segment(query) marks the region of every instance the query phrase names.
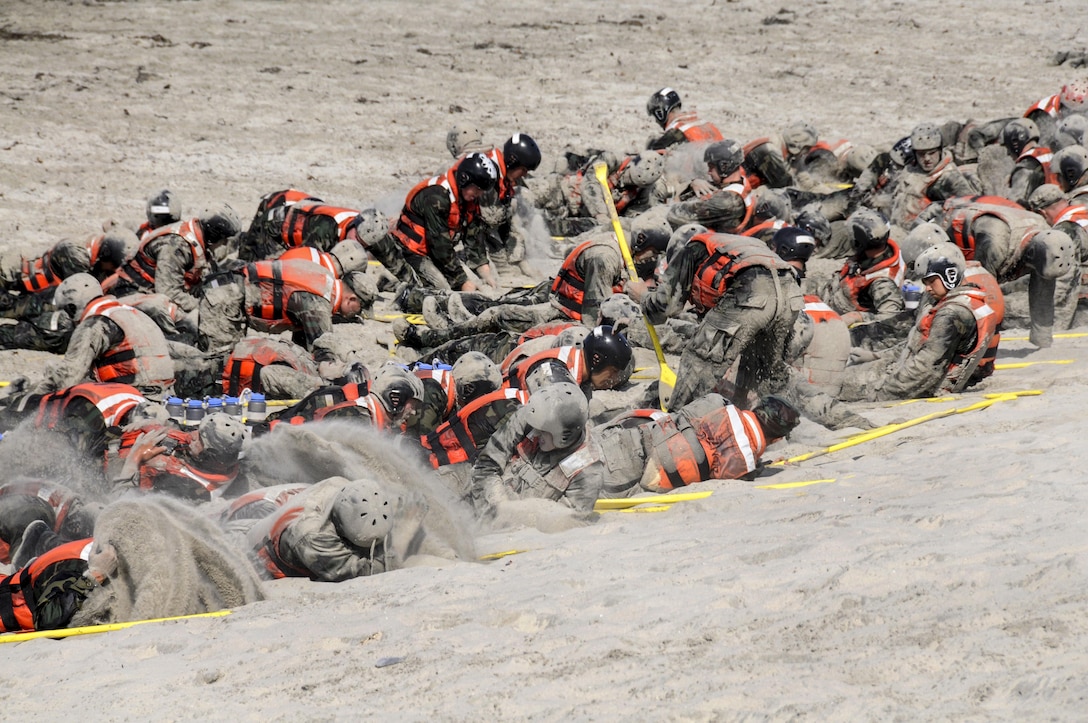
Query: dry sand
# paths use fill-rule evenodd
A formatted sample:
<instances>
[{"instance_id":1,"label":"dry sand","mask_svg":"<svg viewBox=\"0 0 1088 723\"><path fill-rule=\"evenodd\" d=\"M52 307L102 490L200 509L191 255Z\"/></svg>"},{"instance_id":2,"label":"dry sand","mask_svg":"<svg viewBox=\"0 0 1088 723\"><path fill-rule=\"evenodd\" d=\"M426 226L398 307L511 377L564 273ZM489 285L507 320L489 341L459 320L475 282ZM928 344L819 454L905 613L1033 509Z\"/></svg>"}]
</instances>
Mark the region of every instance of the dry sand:
<instances>
[{"instance_id":1,"label":"dry sand","mask_svg":"<svg viewBox=\"0 0 1088 723\"><path fill-rule=\"evenodd\" d=\"M553 536L525 530L486 536L480 549L528 551L490 564L404 570L336 585L287 580L268 586L271 599L218 619L141 626L103 635L2 646L0 683L6 708L42 719L357 719L370 712L400 719L890 719L1083 720L1088 696L1085 491L1081 488L1088 338L1072 338L1039 353L1017 340L1002 343L1001 360L1076 360L997 373L983 392L1036 388L1046 393L943 419L793 467L755 483L707 483L714 496L655 514L608 513L593 526ZM888 143L922 120L1016 115L1078 72L1046 64L1052 50L1084 45L1088 12L1082 2L754 2L633 3L334 2L9 2L0 5L0 160L0 234L6 251L39 252L62 236L87 236L106 218L137 224L147 194L164 184L180 193L188 211L226 200L248 218L262 193L289 186L303 187L335 204L396 206L406 187L446 164L445 131L455 121L475 121L493 143L518 130L530 132L552 159L565 146L635 147L656 130L643 110L648 93L669 84L728 134L745 140L807 117L827 136ZM771 458L828 446L842 437L805 422ZM859 409L879 422L905 419L979 398L975 393L958 402ZM0 373L25 372L44 355L3 352ZM777 491L755 485L817 479L836 481Z\"/></svg>"}]
</instances>

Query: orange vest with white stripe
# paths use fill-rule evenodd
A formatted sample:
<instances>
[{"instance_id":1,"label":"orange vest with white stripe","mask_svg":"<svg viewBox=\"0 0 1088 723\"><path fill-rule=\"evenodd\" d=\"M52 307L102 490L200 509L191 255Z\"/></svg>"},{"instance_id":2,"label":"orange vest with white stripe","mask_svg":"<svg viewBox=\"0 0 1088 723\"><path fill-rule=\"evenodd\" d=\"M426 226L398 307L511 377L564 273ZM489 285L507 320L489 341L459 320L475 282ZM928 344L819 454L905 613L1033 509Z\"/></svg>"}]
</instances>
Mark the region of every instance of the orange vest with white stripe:
<instances>
[{"instance_id":1,"label":"orange vest with white stripe","mask_svg":"<svg viewBox=\"0 0 1088 723\"><path fill-rule=\"evenodd\" d=\"M498 199L503 202L512 200L516 193L516 186L508 180L504 155L501 149L495 148L485 154L494 164L498 171L498 180L497 184L498 194Z\"/></svg>"},{"instance_id":2,"label":"orange vest with white stripe","mask_svg":"<svg viewBox=\"0 0 1088 723\"><path fill-rule=\"evenodd\" d=\"M503 418L519 406L526 404L529 398L528 392L517 389L503 388L481 396L471 401L439 426L435 431L421 437L421 445L430 452L429 458L433 468L464 462L474 462L478 455L480 447L486 444L486 439L476 440L472 432L473 421L477 416L492 413L498 418Z\"/></svg>"},{"instance_id":3,"label":"orange vest with white stripe","mask_svg":"<svg viewBox=\"0 0 1088 723\"><path fill-rule=\"evenodd\" d=\"M338 311L342 298L342 283L321 266L306 261L290 260L286 261L261 261L248 264L245 268L245 277L249 282L258 285L261 299L247 310L251 317L274 323L290 324L286 313L290 296L296 292L311 293L330 301L334 315Z\"/></svg>"},{"instance_id":4,"label":"orange vest with white stripe","mask_svg":"<svg viewBox=\"0 0 1088 723\"><path fill-rule=\"evenodd\" d=\"M54 532L59 533L74 503L78 500L77 496L69 489L44 480L23 480L0 485L0 497L12 496L31 497L38 498L52 509L54 518L51 528ZM10 555L11 547L17 547L20 539L10 540L0 539L0 563L11 564Z\"/></svg>"},{"instance_id":5,"label":"orange vest with white stripe","mask_svg":"<svg viewBox=\"0 0 1088 723\"><path fill-rule=\"evenodd\" d=\"M94 541L90 538L69 542L52 549L33 559L29 565L0 580L0 632L32 631L37 629L38 603L38 583L48 583L53 576L59 573L74 576L81 575L87 568L87 563Z\"/></svg>"},{"instance_id":6,"label":"orange vest with white stripe","mask_svg":"<svg viewBox=\"0 0 1088 723\"><path fill-rule=\"evenodd\" d=\"M332 218L337 223L339 240L343 240L348 226L359 214L358 210L325 205L319 202L305 201L299 201L287 207L280 233L280 240L289 248L301 247L305 246L305 229L308 221L315 217L323 216Z\"/></svg>"},{"instance_id":7,"label":"orange vest with white stripe","mask_svg":"<svg viewBox=\"0 0 1088 723\"><path fill-rule=\"evenodd\" d=\"M455 179L456 164L444 174L423 180L409 191L400 216L392 231L393 236L410 252L419 256L426 256L428 252L427 239L423 218L411 209L411 203L419 192L432 186L441 186L448 195L450 202L450 210L447 220L447 227L451 238L474 219L477 204L467 204L463 210Z\"/></svg>"},{"instance_id":8,"label":"orange vest with white stripe","mask_svg":"<svg viewBox=\"0 0 1088 723\"><path fill-rule=\"evenodd\" d=\"M235 346L225 364L222 377L223 394L237 396L246 388L256 393L263 393L264 389L260 380L262 368L272 365L281 365L316 376L318 375L317 367L310 356L295 352L297 347L280 343L265 337L247 337L239 341Z\"/></svg>"},{"instance_id":9,"label":"orange vest with white stripe","mask_svg":"<svg viewBox=\"0 0 1088 723\"><path fill-rule=\"evenodd\" d=\"M85 309L80 322L98 316L108 318L120 327L124 335L123 340L95 359L93 365L93 373L97 381L129 384L149 382L167 385L172 383L173 364L164 341L161 346L153 343L162 337L162 333L152 320L144 314L110 296L101 296L90 302Z\"/></svg>"},{"instance_id":10,"label":"orange vest with white stripe","mask_svg":"<svg viewBox=\"0 0 1088 723\"><path fill-rule=\"evenodd\" d=\"M1061 104L1060 101L1060 93L1044 98L1038 101L1026 110L1022 117L1028 117L1035 112L1040 111L1056 119L1060 117Z\"/></svg>"},{"instance_id":11,"label":"orange vest with white stripe","mask_svg":"<svg viewBox=\"0 0 1088 723\"><path fill-rule=\"evenodd\" d=\"M35 421L36 426L54 429L64 416L68 405L73 399L82 398L90 401L98 409L107 428L120 426L127 415L134 409L148 400L135 388L127 384L115 383L84 383L44 395L40 401L37 415Z\"/></svg>"},{"instance_id":12,"label":"orange vest with white stripe","mask_svg":"<svg viewBox=\"0 0 1088 723\"><path fill-rule=\"evenodd\" d=\"M673 114L665 127L665 131L677 130L681 131L688 142L702 142L711 143L723 140L723 136L716 126L708 122L701 122L693 112L682 111Z\"/></svg>"},{"instance_id":13,"label":"orange vest with white stripe","mask_svg":"<svg viewBox=\"0 0 1088 723\"><path fill-rule=\"evenodd\" d=\"M1036 234L1050 229L1045 220L1037 214L1022 208L1017 204L1001 197L986 196L952 198L945 202L944 209L947 229L951 240L962 250L967 261L975 260L975 239L972 226L979 217L986 216L994 216L1005 222L1009 226L1011 239L1019 239L1018 248L1022 250ZM1016 267L1022 252L1019 251L1008 258L997 274L999 280Z\"/></svg>"},{"instance_id":14,"label":"orange vest with white stripe","mask_svg":"<svg viewBox=\"0 0 1088 723\"><path fill-rule=\"evenodd\" d=\"M191 253L191 263L184 277L186 289L192 289L201 279L204 270L208 264L203 232L198 219L193 219L172 224L156 229L143 238L133 259L119 269L117 273L119 277L127 280L139 286L154 285L157 261L150 251L150 245L155 241L165 236L176 235L185 240Z\"/></svg>"},{"instance_id":15,"label":"orange vest with white stripe","mask_svg":"<svg viewBox=\"0 0 1088 723\"><path fill-rule=\"evenodd\" d=\"M1005 311L1005 301L1000 284L994 276L989 272L977 261L967 261L964 275L965 283L972 284L980 288L984 292L986 303L995 311L995 321L998 329L1003 322Z\"/></svg>"},{"instance_id":16,"label":"orange vest with white stripe","mask_svg":"<svg viewBox=\"0 0 1088 723\"><path fill-rule=\"evenodd\" d=\"M986 301L986 294L982 289L969 285L963 285L952 290L936 304L928 310L926 314L919 322L922 344L928 339L936 313L947 304L961 304L970 309L976 324L976 339L971 349L965 352L956 350L941 386L942 391L953 392L962 391L972 380L976 380L992 375L1000 338L998 327L998 317L995 311ZM978 357L978 363L969 378L962 378L962 373Z\"/></svg>"},{"instance_id":17,"label":"orange vest with white stripe","mask_svg":"<svg viewBox=\"0 0 1088 723\"><path fill-rule=\"evenodd\" d=\"M898 288L902 285L905 275L906 267L897 244L890 239L887 245L893 249L892 256L865 270L858 269L855 261L847 261L839 272L840 284L855 307L859 311L867 311L872 310L860 304L860 296L876 280L882 278L890 278Z\"/></svg>"},{"instance_id":18,"label":"orange vest with white stripe","mask_svg":"<svg viewBox=\"0 0 1088 723\"><path fill-rule=\"evenodd\" d=\"M1059 185L1058 177L1051 167L1051 161L1053 157L1053 153L1049 148L1043 147L1037 147L1024 151L1017 159L1017 163L1026 158L1031 158L1038 162L1042 169L1044 174L1044 184L1048 184Z\"/></svg>"},{"instance_id":19,"label":"orange vest with white stripe","mask_svg":"<svg viewBox=\"0 0 1088 723\"><path fill-rule=\"evenodd\" d=\"M688 244L702 244L706 249L708 256L695 270L689 298L699 313L705 313L714 307L727 289L732 278L742 270L753 267L762 267L771 271L788 270L792 268L769 249L765 243L753 238L735 235L706 232L692 237Z\"/></svg>"},{"instance_id":20,"label":"orange vest with white stripe","mask_svg":"<svg viewBox=\"0 0 1088 723\"><path fill-rule=\"evenodd\" d=\"M340 278L340 274L337 262L331 254L312 247L297 247L288 249L281 254L276 260L283 261L306 261L320 266L324 268L336 278Z\"/></svg>"},{"instance_id":21,"label":"orange vest with white stripe","mask_svg":"<svg viewBox=\"0 0 1088 723\"><path fill-rule=\"evenodd\" d=\"M167 430L167 436L177 444L174 449L151 458L139 465L138 487L144 491L165 490L190 498L206 500L220 496L225 488L234 481L239 471L239 463L227 466L223 472L216 473L199 468L176 455L178 451L187 450L198 435L198 431L184 431L161 426L152 425L122 433L118 454L120 459L127 458L138 437L146 431L158 428ZM182 489L177 485L180 480Z\"/></svg>"},{"instance_id":22,"label":"orange vest with white stripe","mask_svg":"<svg viewBox=\"0 0 1088 723\"><path fill-rule=\"evenodd\" d=\"M388 413L378 397L366 393L367 386L354 383L338 387L330 387L313 393L297 405L288 410L279 418L271 421L269 427L273 430L277 424L299 425L328 418L367 418L376 429L391 430L392 424Z\"/></svg>"},{"instance_id":23,"label":"orange vest with white stripe","mask_svg":"<svg viewBox=\"0 0 1088 723\"><path fill-rule=\"evenodd\" d=\"M563 365L568 369L575 384L580 386L588 380L588 372L583 360L583 352L579 347L571 346L560 346L537 353L517 363L506 375L505 387L519 389L525 389L526 379L531 372L540 365L548 363L558 363Z\"/></svg>"},{"instance_id":24,"label":"orange vest with white stripe","mask_svg":"<svg viewBox=\"0 0 1088 723\"><path fill-rule=\"evenodd\" d=\"M588 240L574 248L568 255L554 279L551 288L551 296L561 312L572 319L580 321L582 317L582 308L584 301L585 279L577 270L577 263L581 255L590 247L601 242ZM622 276L617 275L612 281L613 293L622 293Z\"/></svg>"},{"instance_id":25,"label":"orange vest with white stripe","mask_svg":"<svg viewBox=\"0 0 1088 723\"><path fill-rule=\"evenodd\" d=\"M310 577L310 571L292 566L284 560L279 551L280 542L282 535L291 524L301 515L305 508L301 505L293 505L285 508L276 513L277 517L272 526L268 536L257 551L257 556L273 579L282 579L288 577Z\"/></svg>"},{"instance_id":26,"label":"orange vest with white stripe","mask_svg":"<svg viewBox=\"0 0 1088 723\"><path fill-rule=\"evenodd\" d=\"M711 479L738 479L755 471L767 442L754 412L727 405L703 416L691 419L682 414L670 415L652 424L650 437L653 444L652 455L648 462L659 469L659 484L662 489L672 489Z\"/></svg>"},{"instance_id":27,"label":"orange vest with white stripe","mask_svg":"<svg viewBox=\"0 0 1088 723\"><path fill-rule=\"evenodd\" d=\"M568 329L576 327L580 325L571 321L558 321L539 324L529 328L519 336L516 345L519 346L530 340L547 336L557 336Z\"/></svg>"},{"instance_id":28,"label":"orange vest with white stripe","mask_svg":"<svg viewBox=\"0 0 1088 723\"><path fill-rule=\"evenodd\" d=\"M261 516L256 510L262 509L283 507L291 498L300 492L309 488L309 484L298 484L294 485L280 485L273 488L262 488L242 495L233 501L227 509L222 513L221 522L228 522L238 519L255 519Z\"/></svg>"}]
</instances>

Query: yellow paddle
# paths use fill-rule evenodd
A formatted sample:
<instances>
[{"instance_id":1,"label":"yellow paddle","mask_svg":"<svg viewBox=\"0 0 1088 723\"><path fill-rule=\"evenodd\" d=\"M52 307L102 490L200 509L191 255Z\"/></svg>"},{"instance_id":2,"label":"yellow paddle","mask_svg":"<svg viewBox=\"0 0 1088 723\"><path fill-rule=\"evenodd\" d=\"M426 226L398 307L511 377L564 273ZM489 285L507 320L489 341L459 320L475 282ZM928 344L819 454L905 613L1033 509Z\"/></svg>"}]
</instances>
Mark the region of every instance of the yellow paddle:
<instances>
[{"instance_id":1,"label":"yellow paddle","mask_svg":"<svg viewBox=\"0 0 1088 723\"><path fill-rule=\"evenodd\" d=\"M602 192L608 207L615 235L632 281L639 281L639 279L632 256L619 220L618 214L612 198L612 192L607 181L608 172L607 165L601 161L594 165L594 171L597 179L601 186ZM667 411L667 406L676 382L676 374L668 366L654 325L644 315L644 320L660 366L659 379L659 400L662 411Z\"/></svg>"}]
</instances>

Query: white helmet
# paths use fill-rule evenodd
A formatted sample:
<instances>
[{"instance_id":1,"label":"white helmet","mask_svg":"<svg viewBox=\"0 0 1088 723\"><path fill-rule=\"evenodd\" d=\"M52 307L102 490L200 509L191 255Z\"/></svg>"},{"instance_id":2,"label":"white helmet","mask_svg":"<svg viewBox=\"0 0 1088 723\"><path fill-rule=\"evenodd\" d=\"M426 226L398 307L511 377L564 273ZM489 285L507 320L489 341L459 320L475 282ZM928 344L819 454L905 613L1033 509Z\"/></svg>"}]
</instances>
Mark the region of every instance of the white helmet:
<instances>
[{"instance_id":1,"label":"white helmet","mask_svg":"<svg viewBox=\"0 0 1088 723\"><path fill-rule=\"evenodd\" d=\"M665 162L662 154L652 151L647 151L634 159L631 163L627 172L630 182L639 187L650 186L664 174Z\"/></svg>"},{"instance_id":2,"label":"white helmet","mask_svg":"<svg viewBox=\"0 0 1088 723\"><path fill-rule=\"evenodd\" d=\"M914 265L917 274L923 281L934 276L939 277L944 287L949 290L963 282L965 275L965 261L962 251L954 244L950 242L943 242L928 248L921 252L915 260Z\"/></svg>"},{"instance_id":3,"label":"white helmet","mask_svg":"<svg viewBox=\"0 0 1088 723\"><path fill-rule=\"evenodd\" d=\"M351 239L339 242L330 250L330 254L336 258L341 267L341 276L345 276L354 271L365 270L368 260L368 253L359 241Z\"/></svg>"},{"instance_id":4,"label":"white helmet","mask_svg":"<svg viewBox=\"0 0 1088 723\"><path fill-rule=\"evenodd\" d=\"M483 146L483 140L481 132L473 126L465 124L456 124L448 131L446 139L446 147L454 158L458 158L467 151L481 150Z\"/></svg>"},{"instance_id":5,"label":"white helmet","mask_svg":"<svg viewBox=\"0 0 1088 723\"><path fill-rule=\"evenodd\" d=\"M558 382L544 387L532 394L526 407L526 419L530 426L539 431L549 433L556 448L561 449L570 447L582 439L588 417L588 401L577 385L567 382Z\"/></svg>"},{"instance_id":6,"label":"white helmet","mask_svg":"<svg viewBox=\"0 0 1088 723\"><path fill-rule=\"evenodd\" d=\"M330 513L330 518L338 534L357 548L368 550L375 544L381 544L392 529L394 515L396 511L397 498L386 491L375 481L368 479L358 479L346 484L333 501Z\"/></svg>"},{"instance_id":7,"label":"white helmet","mask_svg":"<svg viewBox=\"0 0 1088 723\"><path fill-rule=\"evenodd\" d=\"M931 222L920 224L910 231L900 244L900 250L902 259L909 269L923 251L935 245L951 242L943 227Z\"/></svg>"},{"instance_id":8,"label":"white helmet","mask_svg":"<svg viewBox=\"0 0 1088 723\"><path fill-rule=\"evenodd\" d=\"M74 320L79 320L89 303L103 294L101 285L92 275L85 273L78 273L67 278L54 290L53 303L56 308L68 312Z\"/></svg>"}]
</instances>

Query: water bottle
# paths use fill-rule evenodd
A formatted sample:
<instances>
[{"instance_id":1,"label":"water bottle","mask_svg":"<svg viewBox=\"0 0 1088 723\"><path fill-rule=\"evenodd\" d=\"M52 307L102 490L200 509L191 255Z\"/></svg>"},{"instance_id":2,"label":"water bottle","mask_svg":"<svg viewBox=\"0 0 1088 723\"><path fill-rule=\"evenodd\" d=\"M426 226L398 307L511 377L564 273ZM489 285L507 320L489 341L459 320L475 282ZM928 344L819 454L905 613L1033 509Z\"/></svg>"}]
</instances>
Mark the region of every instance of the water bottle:
<instances>
[{"instance_id":1,"label":"water bottle","mask_svg":"<svg viewBox=\"0 0 1088 723\"><path fill-rule=\"evenodd\" d=\"M223 412L236 419L241 419L243 411L242 404L238 397L228 396L223 396Z\"/></svg>"},{"instance_id":2,"label":"water bottle","mask_svg":"<svg viewBox=\"0 0 1088 723\"><path fill-rule=\"evenodd\" d=\"M249 423L261 422L265 420L267 415L267 409L265 395L258 393L252 393L247 404L246 418Z\"/></svg>"},{"instance_id":3,"label":"water bottle","mask_svg":"<svg viewBox=\"0 0 1088 723\"><path fill-rule=\"evenodd\" d=\"M923 292L922 287L912 282L908 282L903 285L902 290L906 309L911 310L917 309Z\"/></svg>"},{"instance_id":4,"label":"water bottle","mask_svg":"<svg viewBox=\"0 0 1088 723\"><path fill-rule=\"evenodd\" d=\"M185 408L184 426L191 427L195 427L199 425L204 416L205 412L202 399L191 399L187 401Z\"/></svg>"},{"instance_id":5,"label":"water bottle","mask_svg":"<svg viewBox=\"0 0 1088 723\"><path fill-rule=\"evenodd\" d=\"M220 398L214 397L206 398L205 404L206 408L206 413L209 414L223 412L223 402Z\"/></svg>"},{"instance_id":6,"label":"water bottle","mask_svg":"<svg viewBox=\"0 0 1088 723\"><path fill-rule=\"evenodd\" d=\"M183 417L184 411L184 404L181 398L172 396L167 398L165 405L169 418L174 420L180 423Z\"/></svg>"}]
</instances>

